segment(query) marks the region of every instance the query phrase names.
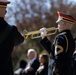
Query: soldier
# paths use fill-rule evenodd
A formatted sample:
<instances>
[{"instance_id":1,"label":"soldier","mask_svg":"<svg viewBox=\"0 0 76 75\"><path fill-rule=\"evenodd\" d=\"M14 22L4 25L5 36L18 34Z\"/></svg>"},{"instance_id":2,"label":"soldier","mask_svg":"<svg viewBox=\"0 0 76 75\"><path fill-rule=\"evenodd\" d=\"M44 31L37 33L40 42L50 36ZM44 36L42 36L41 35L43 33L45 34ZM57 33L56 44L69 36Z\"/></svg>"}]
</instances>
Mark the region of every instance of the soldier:
<instances>
[{"instance_id":1,"label":"soldier","mask_svg":"<svg viewBox=\"0 0 76 75\"><path fill-rule=\"evenodd\" d=\"M46 28L42 28L40 29L41 35L42 38L40 42L41 44L47 51L50 55L50 59L49 64L52 59L56 61L54 63L53 70L51 71L52 70L49 70L48 75L73 75L72 72L71 68L72 60L72 56L75 49L75 42L71 33L71 29L73 25L76 21L71 15L63 13L58 11L57 14L58 12L58 20L56 22L58 25L58 29L59 33L55 38L54 42L52 43L50 42L46 36L47 35L47 31ZM53 74L52 72L52 71L53 71ZM50 66L49 67L50 69Z\"/></svg>"},{"instance_id":2,"label":"soldier","mask_svg":"<svg viewBox=\"0 0 76 75\"><path fill-rule=\"evenodd\" d=\"M12 61L11 56L14 46L18 46L19 45L24 41L24 37L21 35L16 27L12 25L10 25L4 20L4 16L6 12L6 10L7 4L11 3L8 1L0 0L0 75L14 75L13 72Z\"/></svg>"}]
</instances>

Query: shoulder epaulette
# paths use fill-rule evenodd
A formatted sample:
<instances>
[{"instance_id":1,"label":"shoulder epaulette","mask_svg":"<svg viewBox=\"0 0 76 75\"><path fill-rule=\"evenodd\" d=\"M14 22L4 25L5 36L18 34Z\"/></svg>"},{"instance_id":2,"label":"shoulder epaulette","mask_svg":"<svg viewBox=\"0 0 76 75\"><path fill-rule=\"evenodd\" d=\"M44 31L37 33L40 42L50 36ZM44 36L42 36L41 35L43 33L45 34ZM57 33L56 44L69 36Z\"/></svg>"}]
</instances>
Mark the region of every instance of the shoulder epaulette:
<instances>
[{"instance_id":1,"label":"shoulder epaulette","mask_svg":"<svg viewBox=\"0 0 76 75\"><path fill-rule=\"evenodd\" d=\"M63 35L67 33L65 32L61 33L57 35Z\"/></svg>"},{"instance_id":2,"label":"shoulder epaulette","mask_svg":"<svg viewBox=\"0 0 76 75\"><path fill-rule=\"evenodd\" d=\"M56 42L56 37L63 38L62 36L64 36L66 40L66 48L65 52L67 52L68 48L68 40L65 34L67 33L65 32L58 34L55 38L54 42Z\"/></svg>"},{"instance_id":3,"label":"shoulder epaulette","mask_svg":"<svg viewBox=\"0 0 76 75\"><path fill-rule=\"evenodd\" d=\"M61 35L65 35L67 33L65 32L58 34L55 38Z\"/></svg>"},{"instance_id":4,"label":"shoulder epaulette","mask_svg":"<svg viewBox=\"0 0 76 75\"><path fill-rule=\"evenodd\" d=\"M57 37L61 35L65 35L67 33L65 32L59 34L55 37L54 42L55 42Z\"/></svg>"}]
</instances>

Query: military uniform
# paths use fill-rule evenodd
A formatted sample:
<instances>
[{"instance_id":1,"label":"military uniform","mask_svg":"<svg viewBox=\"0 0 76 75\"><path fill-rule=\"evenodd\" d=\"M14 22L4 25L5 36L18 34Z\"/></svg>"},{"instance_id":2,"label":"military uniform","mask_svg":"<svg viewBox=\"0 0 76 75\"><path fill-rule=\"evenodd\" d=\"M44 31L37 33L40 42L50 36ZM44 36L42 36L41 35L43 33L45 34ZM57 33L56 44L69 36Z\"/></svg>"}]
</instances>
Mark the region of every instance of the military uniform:
<instances>
[{"instance_id":1,"label":"military uniform","mask_svg":"<svg viewBox=\"0 0 76 75\"><path fill-rule=\"evenodd\" d=\"M4 19L4 17L3 19L4 13L3 16L0 14L0 75L14 75L13 72L12 59L11 57L14 46L18 46L19 45L24 41L24 37L19 33L18 29L14 26L9 25ZM5 2L2 0L0 0L0 8L4 9L2 10L5 11L6 5L10 3L11 2L6 2L5 0ZM1 9L0 11L1 13Z\"/></svg>"},{"instance_id":2,"label":"military uniform","mask_svg":"<svg viewBox=\"0 0 76 75\"><path fill-rule=\"evenodd\" d=\"M20 44L24 41L24 39L18 31L16 27L15 26L11 26L6 23L3 19L3 18L0 17L0 24L1 24L0 27L0 34L2 34L8 26L8 30L11 29L11 31L7 37L2 41L4 42L1 42L2 39L0 39L0 59L1 59L0 62L0 75L13 75L13 71L12 62L11 56L14 46L18 46ZM4 38L7 33L7 31L6 31L3 38ZM2 22L3 23L1 23L1 22ZM0 37L1 38L1 35Z\"/></svg>"},{"instance_id":3,"label":"military uniform","mask_svg":"<svg viewBox=\"0 0 76 75\"><path fill-rule=\"evenodd\" d=\"M40 41L41 45L45 48L50 55L50 59L49 64L52 63L51 65L49 65L48 69L49 67L49 70L48 75L73 75L72 72L72 68L71 67L72 63L72 59L73 53L75 49L75 42L71 33L70 29L66 29L62 31L55 37L55 39L53 43L52 43L46 38L48 37L46 37ZM65 20L69 18L65 16L67 15L59 14L60 16L64 17L64 21ZM73 21L71 16L70 19L68 21L72 22L76 20L73 19ZM59 19L61 20L63 18L60 18L58 19L59 22ZM52 62L53 59L53 63Z\"/></svg>"},{"instance_id":4,"label":"military uniform","mask_svg":"<svg viewBox=\"0 0 76 75\"><path fill-rule=\"evenodd\" d=\"M49 53L52 52L53 56L54 60L55 58L55 64L54 62L55 66L54 64L55 69L54 67L54 73L53 71L54 74L52 75L72 75L71 72L71 67L72 59L72 55L75 49L75 43L71 34L70 30L66 30L62 32L57 36L52 45L51 45L50 41L46 38L45 37L42 41L41 39L41 42L40 42ZM51 59L50 60L51 62Z\"/></svg>"}]
</instances>

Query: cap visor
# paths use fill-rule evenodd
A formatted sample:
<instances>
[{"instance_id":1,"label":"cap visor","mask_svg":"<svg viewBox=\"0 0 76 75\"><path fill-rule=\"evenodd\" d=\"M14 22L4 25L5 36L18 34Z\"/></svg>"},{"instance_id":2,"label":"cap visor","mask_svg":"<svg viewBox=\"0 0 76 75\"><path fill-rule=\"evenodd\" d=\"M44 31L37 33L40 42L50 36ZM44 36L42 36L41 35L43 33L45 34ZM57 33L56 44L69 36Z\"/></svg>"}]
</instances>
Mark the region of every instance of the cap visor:
<instances>
[{"instance_id":1,"label":"cap visor","mask_svg":"<svg viewBox=\"0 0 76 75\"><path fill-rule=\"evenodd\" d=\"M0 1L0 5L3 5L10 4L9 0L8 2L4 2Z\"/></svg>"}]
</instances>

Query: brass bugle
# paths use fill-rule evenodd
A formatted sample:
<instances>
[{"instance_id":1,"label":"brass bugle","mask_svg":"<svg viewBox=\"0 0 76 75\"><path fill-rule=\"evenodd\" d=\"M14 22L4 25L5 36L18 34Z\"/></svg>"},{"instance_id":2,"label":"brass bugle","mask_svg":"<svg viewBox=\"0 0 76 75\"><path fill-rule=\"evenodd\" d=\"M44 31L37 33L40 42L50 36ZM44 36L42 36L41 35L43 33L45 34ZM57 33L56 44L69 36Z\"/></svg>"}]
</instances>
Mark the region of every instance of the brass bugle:
<instances>
[{"instance_id":1,"label":"brass bugle","mask_svg":"<svg viewBox=\"0 0 76 75\"><path fill-rule=\"evenodd\" d=\"M31 39L40 38L41 37L40 34L41 33L40 30L35 31L31 31L29 32L26 30L24 30L23 33L24 37L27 38L30 36L31 36ZM52 35L56 33L57 32L57 28L53 27L49 28L46 28L47 32L47 35L46 36Z\"/></svg>"}]
</instances>

